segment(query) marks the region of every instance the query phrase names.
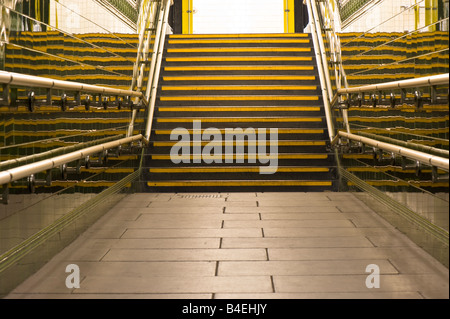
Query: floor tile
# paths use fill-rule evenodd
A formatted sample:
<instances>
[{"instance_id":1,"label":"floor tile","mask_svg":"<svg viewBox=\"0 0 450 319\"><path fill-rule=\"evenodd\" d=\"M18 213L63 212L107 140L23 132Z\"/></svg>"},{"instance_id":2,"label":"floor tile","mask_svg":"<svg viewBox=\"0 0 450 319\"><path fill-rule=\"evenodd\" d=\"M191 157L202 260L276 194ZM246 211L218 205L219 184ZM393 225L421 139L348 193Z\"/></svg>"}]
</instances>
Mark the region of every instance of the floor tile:
<instances>
[{"instance_id":1,"label":"floor tile","mask_svg":"<svg viewBox=\"0 0 450 319\"><path fill-rule=\"evenodd\" d=\"M111 249L102 259L102 261L132 261L136 262L147 261L206 261L229 260L267 260L266 250L262 249Z\"/></svg>"}]
</instances>

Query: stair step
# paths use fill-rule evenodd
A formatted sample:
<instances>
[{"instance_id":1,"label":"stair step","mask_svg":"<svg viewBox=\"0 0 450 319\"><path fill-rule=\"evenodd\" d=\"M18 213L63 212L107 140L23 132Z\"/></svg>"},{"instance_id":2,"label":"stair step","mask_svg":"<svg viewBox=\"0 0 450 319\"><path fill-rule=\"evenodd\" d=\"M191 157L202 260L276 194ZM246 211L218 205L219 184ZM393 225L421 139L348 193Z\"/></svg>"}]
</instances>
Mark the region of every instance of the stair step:
<instances>
[{"instance_id":1,"label":"stair step","mask_svg":"<svg viewBox=\"0 0 450 319\"><path fill-rule=\"evenodd\" d=\"M282 75L272 72L272 75L266 74L217 74L202 74L204 75L181 74L168 76L165 74L162 79L161 85L277 85L281 86L286 85L319 85L317 76L310 74L306 75L290 74L286 74ZM283 73L288 72L293 72L291 71L283 71ZM252 73L257 72L259 73L259 71L252 71ZM305 73L310 71L301 71Z\"/></svg>"},{"instance_id":2,"label":"stair step","mask_svg":"<svg viewBox=\"0 0 450 319\"><path fill-rule=\"evenodd\" d=\"M312 52L311 48L305 47L249 47L223 47L219 48L215 47L194 47L190 48L168 48L167 51L168 55L175 53L193 54L202 53L217 53L221 54L226 53L250 53L254 54L259 53L266 53L268 52L280 54L281 53L307 53L311 54Z\"/></svg>"},{"instance_id":3,"label":"stair step","mask_svg":"<svg viewBox=\"0 0 450 319\"><path fill-rule=\"evenodd\" d=\"M219 107L199 106L189 106L187 107L158 107L158 112L276 112L293 111L316 112L321 110L321 107L317 106L297 106L299 107L291 106L293 107L271 106L261 107L255 106L251 107L247 106L223 106Z\"/></svg>"},{"instance_id":4,"label":"stair step","mask_svg":"<svg viewBox=\"0 0 450 319\"><path fill-rule=\"evenodd\" d=\"M283 65L251 66L246 66L238 65L236 66L186 66L168 67L164 67L164 71L170 72L177 71L181 71L185 72L190 71L313 71L315 66L309 66L287 65Z\"/></svg>"},{"instance_id":5,"label":"stair step","mask_svg":"<svg viewBox=\"0 0 450 319\"><path fill-rule=\"evenodd\" d=\"M160 106L156 108L155 115L157 117L175 116L194 117L211 117L224 116L229 117L233 115L240 117L248 117L259 116L262 114L266 114L270 116L279 116L277 117L293 116L297 117L315 115L322 116L322 108L319 106L247 106L215 106L217 107L205 105L206 106Z\"/></svg>"},{"instance_id":6,"label":"stair step","mask_svg":"<svg viewBox=\"0 0 450 319\"><path fill-rule=\"evenodd\" d=\"M302 141L298 140L293 141L291 140L278 140L274 142L269 140L262 142L257 140L250 142L247 140L243 141L233 141L232 144L234 146L238 145L241 146L247 146L251 145L264 146L274 145L283 146L325 146L327 141L309 140ZM173 141L154 141L152 143L154 147L171 147L175 145L182 146L189 146L197 145L198 142L190 141L191 142ZM210 146L224 146L229 145L229 142L223 141L200 141L201 146L209 145Z\"/></svg>"},{"instance_id":7,"label":"stair step","mask_svg":"<svg viewBox=\"0 0 450 319\"><path fill-rule=\"evenodd\" d=\"M307 129L285 128L278 128L278 135L287 134L324 134L325 130L323 129ZM153 131L157 135L168 135L180 133L185 133L186 129L180 130L175 129L171 130L158 129ZM187 130L191 136L193 134L193 130L191 129ZM222 133L220 134L225 134L225 129L220 129L218 130ZM202 135L205 131L205 129L201 129L200 131Z\"/></svg>"},{"instance_id":8,"label":"stair step","mask_svg":"<svg viewBox=\"0 0 450 319\"><path fill-rule=\"evenodd\" d=\"M247 34L177 34L169 35L169 39L190 39L194 38L198 39L203 38L225 38L223 39L230 38L305 38L311 36L307 33L251 33Z\"/></svg>"},{"instance_id":9,"label":"stair step","mask_svg":"<svg viewBox=\"0 0 450 319\"><path fill-rule=\"evenodd\" d=\"M164 60L167 62L274 62L276 61L289 62L295 61L310 62L314 61L312 57L279 56L262 56L258 57L250 56L236 56L232 57L228 56L212 56L208 57L168 57Z\"/></svg>"},{"instance_id":10,"label":"stair step","mask_svg":"<svg viewBox=\"0 0 450 319\"><path fill-rule=\"evenodd\" d=\"M303 117L299 118L295 117L286 117L282 118L278 117L254 117L246 118L226 117L218 118L220 117L212 118L167 118L158 118L156 119L158 123L192 123L197 120L208 123L255 123L253 122L261 123L268 122L272 123L289 122L321 122L324 120L320 117Z\"/></svg>"},{"instance_id":11,"label":"stair step","mask_svg":"<svg viewBox=\"0 0 450 319\"><path fill-rule=\"evenodd\" d=\"M302 159L311 160L315 160L328 159L329 155L325 153L314 154L314 153L308 154L310 153L281 153L283 154L272 155L268 155L264 157L271 159L294 159L298 160ZM226 155L222 154L222 155L209 156L213 159L218 160L235 160L238 156L236 154L232 155ZM171 156L166 154L159 155L151 154L150 157L154 160L171 160ZM179 158L189 160L197 160L202 159L202 155L191 155L186 156L179 156ZM247 160L250 158L256 157L257 159L258 154L245 154L238 157Z\"/></svg>"},{"instance_id":12,"label":"stair step","mask_svg":"<svg viewBox=\"0 0 450 319\"><path fill-rule=\"evenodd\" d=\"M185 181L152 181L147 183L148 186L153 187L206 187L216 187L231 186L235 187L248 186L325 186L329 187L333 185L331 181L313 181L307 180L303 181L299 180L258 180L254 181L244 180L230 180L226 181L220 180L196 181L187 180Z\"/></svg>"},{"instance_id":13,"label":"stair step","mask_svg":"<svg viewBox=\"0 0 450 319\"><path fill-rule=\"evenodd\" d=\"M192 167L160 168L150 168L149 171L151 173L158 173L162 174L169 173L173 174L174 173L250 173L248 172L259 173L260 171L260 167L248 166L250 167ZM277 172L301 172L305 173L318 172L328 172L331 170L327 167L278 167ZM264 169L264 167L261 168Z\"/></svg>"},{"instance_id":14,"label":"stair step","mask_svg":"<svg viewBox=\"0 0 450 319\"><path fill-rule=\"evenodd\" d=\"M160 101L318 101L320 96L301 96L295 95L296 96L283 95L202 95L204 96L199 95L195 96L160 96Z\"/></svg>"},{"instance_id":15,"label":"stair step","mask_svg":"<svg viewBox=\"0 0 450 319\"><path fill-rule=\"evenodd\" d=\"M247 85L245 86L233 85L211 86L213 85L205 86L199 86L192 85L190 86L162 86L161 89L163 91L187 91L191 92L202 91L207 91L212 93L214 91L274 91L272 90L281 91L290 91L294 90L303 91L310 90L314 91L317 90L317 86L308 85L298 86L291 85L289 86L265 85Z\"/></svg>"},{"instance_id":16,"label":"stair step","mask_svg":"<svg viewBox=\"0 0 450 319\"><path fill-rule=\"evenodd\" d=\"M237 38L233 39L229 38L213 39L175 39L169 38L168 43L170 45L178 45L182 44L187 45L195 45L214 44L223 46L229 44L255 44L260 45L283 44L309 44L310 42L309 38L278 38L270 39L266 38L262 39L260 38L256 39L248 38Z\"/></svg>"},{"instance_id":17,"label":"stair step","mask_svg":"<svg viewBox=\"0 0 450 319\"><path fill-rule=\"evenodd\" d=\"M314 75L293 76L281 75L235 75L231 76L219 75L212 75L202 76L198 75L194 76L163 76L163 81L304 81L308 80L312 81L317 79Z\"/></svg>"}]
</instances>

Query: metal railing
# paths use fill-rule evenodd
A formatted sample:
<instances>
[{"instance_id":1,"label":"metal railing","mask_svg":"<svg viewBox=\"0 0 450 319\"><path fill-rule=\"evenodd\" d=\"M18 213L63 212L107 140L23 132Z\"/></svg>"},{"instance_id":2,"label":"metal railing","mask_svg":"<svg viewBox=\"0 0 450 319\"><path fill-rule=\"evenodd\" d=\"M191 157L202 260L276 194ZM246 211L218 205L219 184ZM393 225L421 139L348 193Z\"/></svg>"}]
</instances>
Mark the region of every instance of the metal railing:
<instances>
[{"instance_id":1,"label":"metal railing","mask_svg":"<svg viewBox=\"0 0 450 319\"><path fill-rule=\"evenodd\" d=\"M143 100L145 104L147 104L142 93L137 91L117 89L108 87L98 86L76 82L57 80L41 77L22 74L12 72L0 71L0 83L7 86L20 86L28 88L41 88L69 91L73 91L78 93L88 93L93 94L114 96L129 97L127 98L135 97Z\"/></svg>"},{"instance_id":2,"label":"metal railing","mask_svg":"<svg viewBox=\"0 0 450 319\"><path fill-rule=\"evenodd\" d=\"M322 23L321 23L316 1L308 0L306 2L308 9L309 18L312 38L316 56L316 61L318 69L321 86L328 131L329 139L333 140L335 136L335 129L332 121L331 106L330 102L333 96L333 91L329 71L329 60L326 54L327 51L324 44L323 37Z\"/></svg>"},{"instance_id":3,"label":"metal railing","mask_svg":"<svg viewBox=\"0 0 450 319\"><path fill-rule=\"evenodd\" d=\"M159 14L155 37L155 40L151 57L151 64L148 79L148 83L145 96L149 99L149 105L147 115L147 122L144 137L150 139L154 110L156 101L156 97L159 80L161 66L168 23L168 18L171 4L171 0L162 0Z\"/></svg>"},{"instance_id":4,"label":"metal railing","mask_svg":"<svg viewBox=\"0 0 450 319\"><path fill-rule=\"evenodd\" d=\"M383 83L342 89L338 90L336 95L347 95L347 107L351 102L351 94L358 94L359 104L364 99L365 93L377 92L380 99L383 91L392 92L396 90L401 90L401 96L400 103L404 101L406 94L405 89L412 88L416 89L422 87L431 87L434 93L437 85L448 86L449 82L449 74L438 75L411 79L407 80ZM400 147L394 144L385 142L351 133L340 131L333 140L332 145L336 144L337 140L342 137L354 141L361 143L419 162L448 171L449 169L449 159L444 157L435 156L405 147ZM391 108L395 106L396 100L395 94L391 93L389 96ZM415 96L416 106L421 106L420 100L421 98L419 91L415 91ZM437 98L435 93L430 95L431 102L435 103ZM375 100L372 106L377 106ZM373 95L371 99L377 99Z\"/></svg>"},{"instance_id":5,"label":"metal railing","mask_svg":"<svg viewBox=\"0 0 450 319\"><path fill-rule=\"evenodd\" d=\"M64 91L59 98L58 103L62 111L66 111L70 106L69 97L66 92L72 92L74 96L72 106L77 105L84 105L88 111L92 103L96 103L106 109L110 103L119 108L127 106L133 108L132 97L137 98L145 107L148 103L141 92L119 89L108 87L92 85L76 82L58 80L47 78L16 73L12 72L0 71L0 83L3 87L3 92L2 101L4 105L16 106L18 101L17 90L18 87L24 87L28 91L25 104L32 113L35 109L35 105L39 102L33 89L46 89L47 93L43 102L47 105L54 105L52 90L59 90ZM80 99L82 94L89 94L94 96L92 101L88 95L84 100ZM109 101L110 97L115 97L115 101Z\"/></svg>"},{"instance_id":6,"label":"metal railing","mask_svg":"<svg viewBox=\"0 0 450 319\"><path fill-rule=\"evenodd\" d=\"M347 105L351 100L350 95L355 94L360 94L359 98L362 99L365 95L365 93L377 92L381 97L382 91L387 91L391 92L397 90L401 90L401 101L403 102L406 96L406 89L425 87L429 87L433 90L430 98L430 102L435 103L437 102L436 90L436 86L442 85L443 86L448 86L449 80L449 73L438 75L423 77L406 80L397 81L375 84L356 87L338 89L336 94L331 103L334 106L339 96L347 95ZM396 99L393 93L389 97L391 107L395 106ZM414 91L416 103L421 97L419 91Z\"/></svg>"},{"instance_id":7,"label":"metal railing","mask_svg":"<svg viewBox=\"0 0 450 319\"><path fill-rule=\"evenodd\" d=\"M417 161L430 166L449 171L449 159L442 157L418 151L408 148L395 145L391 143L382 142L377 140L355 134L354 134L341 131L337 133L339 137L347 138L354 141L382 150L386 152Z\"/></svg>"},{"instance_id":8,"label":"metal railing","mask_svg":"<svg viewBox=\"0 0 450 319\"><path fill-rule=\"evenodd\" d=\"M7 184L38 173L55 168L60 167L65 164L85 158L91 155L103 152L107 150L115 148L121 145L143 140L143 136L139 134L135 136L123 138L115 141L104 143L73 152L30 164L25 165L4 171L0 172L0 185Z\"/></svg>"}]
</instances>

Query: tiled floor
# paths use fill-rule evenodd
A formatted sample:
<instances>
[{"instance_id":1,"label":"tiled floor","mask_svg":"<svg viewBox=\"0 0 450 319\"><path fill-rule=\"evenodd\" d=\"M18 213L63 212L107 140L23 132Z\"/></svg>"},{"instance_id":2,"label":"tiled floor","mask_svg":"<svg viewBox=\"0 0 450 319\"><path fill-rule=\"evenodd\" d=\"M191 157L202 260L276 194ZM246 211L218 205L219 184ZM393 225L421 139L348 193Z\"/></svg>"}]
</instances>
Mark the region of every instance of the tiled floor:
<instances>
[{"instance_id":1,"label":"tiled floor","mask_svg":"<svg viewBox=\"0 0 450 319\"><path fill-rule=\"evenodd\" d=\"M133 194L126 198L38 272L13 291L8 298L262 298L449 298L449 270L432 258L349 193L326 193L240 193L218 194ZM69 273L65 272L67 264L78 264L81 276L80 288L67 288L65 282ZM371 263L380 268L380 288L366 287L366 280L371 273L365 270Z\"/></svg>"}]
</instances>

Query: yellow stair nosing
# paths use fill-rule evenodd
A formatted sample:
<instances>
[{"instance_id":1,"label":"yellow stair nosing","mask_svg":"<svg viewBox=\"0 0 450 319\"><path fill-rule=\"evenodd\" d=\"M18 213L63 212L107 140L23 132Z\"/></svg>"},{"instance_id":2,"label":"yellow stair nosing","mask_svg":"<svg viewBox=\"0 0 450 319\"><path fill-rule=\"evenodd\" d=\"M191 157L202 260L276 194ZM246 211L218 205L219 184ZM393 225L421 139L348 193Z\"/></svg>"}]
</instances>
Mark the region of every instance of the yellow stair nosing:
<instances>
[{"instance_id":1,"label":"yellow stair nosing","mask_svg":"<svg viewBox=\"0 0 450 319\"><path fill-rule=\"evenodd\" d=\"M309 44L311 40L302 38L300 39L294 39L290 38L286 39L263 39L265 40L257 39L169 39L168 43L173 45L174 44L254 44L252 43L267 44Z\"/></svg>"},{"instance_id":2,"label":"yellow stair nosing","mask_svg":"<svg viewBox=\"0 0 450 319\"><path fill-rule=\"evenodd\" d=\"M207 76L163 76L163 81L260 81L283 80L315 80L316 78L314 75L308 76L270 75L235 75L231 76L213 75L209 75Z\"/></svg>"},{"instance_id":3,"label":"yellow stair nosing","mask_svg":"<svg viewBox=\"0 0 450 319\"><path fill-rule=\"evenodd\" d=\"M307 122L322 122L322 117L284 117L262 118L252 117L250 118L157 118L157 122L162 123L191 123L196 120L199 120L206 123L223 123L240 122L238 123L247 122Z\"/></svg>"},{"instance_id":4,"label":"yellow stair nosing","mask_svg":"<svg viewBox=\"0 0 450 319\"><path fill-rule=\"evenodd\" d=\"M322 134L324 133L324 129L288 129L278 128L278 134ZM178 133L176 132L182 133L186 132L186 130L185 129L181 130L173 129L174 130L162 129L156 129L154 134L161 135L169 135L173 133ZM225 129L218 129L222 134L225 133ZM192 129L188 130L187 130L189 133L190 134L194 133ZM203 132L207 129L202 129L201 131L203 135Z\"/></svg>"},{"instance_id":5,"label":"yellow stair nosing","mask_svg":"<svg viewBox=\"0 0 450 319\"><path fill-rule=\"evenodd\" d=\"M231 95L225 96L218 96L212 95L210 96L161 96L160 99L162 101L236 101L263 101L267 100L286 101L296 100L299 101L318 101L320 97L316 96L285 96L281 95L277 96L257 95L256 96L244 95L235 96Z\"/></svg>"},{"instance_id":6,"label":"yellow stair nosing","mask_svg":"<svg viewBox=\"0 0 450 319\"><path fill-rule=\"evenodd\" d=\"M226 167L187 167L165 168L150 168L149 171L151 173L226 173L231 172L235 173L244 172L260 172L261 169L264 170L265 166L230 166ZM278 167L276 172L328 172L331 170L326 167ZM271 169L269 166L265 169Z\"/></svg>"},{"instance_id":7,"label":"yellow stair nosing","mask_svg":"<svg viewBox=\"0 0 450 319\"><path fill-rule=\"evenodd\" d=\"M258 61L312 61L312 57L294 56L240 56L236 57L230 56L209 56L205 57L167 57L166 60L168 62L229 62L244 61L249 62L247 61L253 62Z\"/></svg>"},{"instance_id":8,"label":"yellow stair nosing","mask_svg":"<svg viewBox=\"0 0 450 319\"><path fill-rule=\"evenodd\" d=\"M260 66L241 66L190 66L168 67L164 67L164 71L235 71L235 70L239 71L244 70L261 71L278 70L282 71L291 70L314 70L314 66L295 66L297 65L291 66L282 65Z\"/></svg>"},{"instance_id":9,"label":"yellow stair nosing","mask_svg":"<svg viewBox=\"0 0 450 319\"><path fill-rule=\"evenodd\" d=\"M190 86L161 86L162 91L200 91L211 90L209 91L232 90L242 91L251 90L316 90L318 86L312 85L303 85L305 86L297 85L282 86L274 85L264 85L266 86L258 85L250 85L242 86L238 85L208 86L197 86L194 85Z\"/></svg>"},{"instance_id":10,"label":"yellow stair nosing","mask_svg":"<svg viewBox=\"0 0 450 319\"><path fill-rule=\"evenodd\" d=\"M283 153L275 155L268 155L264 157L271 159L328 159L328 154L304 153ZM237 159L237 154L229 155L221 154L223 155L214 155L209 158L216 159ZM152 159L157 160L171 160L173 156L169 155L151 155ZM189 159L187 160L196 159L202 159L202 155L194 155L190 155L182 156L177 156L177 158L182 159ZM249 156L257 158L258 154L244 154L244 156L238 156L241 158L248 159Z\"/></svg>"},{"instance_id":11,"label":"yellow stair nosing","mask_svg":"<svg viewBox=\"0 0 450 319\"><path fill-rule=\"evenodd\" d=\"M227 52L311 52L311 48L290 48L276 47L278 48L272 47L248 47L246 48L242 47L228 48L230 47L218 48L208 48L202 47L204 48L168 48L167 51L169 53L185 53L200 52L204 53Z\"/></svg>"},{"instance_id":12,"label":"yellow stair nosing","mask_svg":"<svg viewBox=\"0 0 450 319\"><path fill-rule=\"evenodd\" d=\"M224 107L205 107L201 106L195 107L158 107L158 111L163 112L250 112L283 111L310 111L314 112L322 110L320 106L265 106L254 106L236 107L232 106Z\"/></svg>"},{"instance_id":13,"label":"yellow stair nosing","mask_svg":"<svg viewBox=\"0 0 450 319\"><path fill-rule=\"evenodd\" d=\"M169 35L169 39L181 39L204 38L271 38L275 37L288 38L298 38L296 37L305 38L310 35L307 33L244 33L242 34L175 34Z\"/></svg>"}]
</instances>

